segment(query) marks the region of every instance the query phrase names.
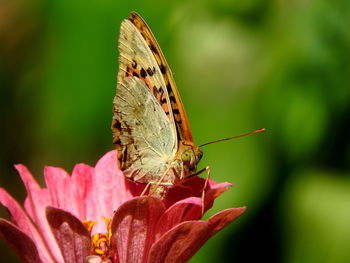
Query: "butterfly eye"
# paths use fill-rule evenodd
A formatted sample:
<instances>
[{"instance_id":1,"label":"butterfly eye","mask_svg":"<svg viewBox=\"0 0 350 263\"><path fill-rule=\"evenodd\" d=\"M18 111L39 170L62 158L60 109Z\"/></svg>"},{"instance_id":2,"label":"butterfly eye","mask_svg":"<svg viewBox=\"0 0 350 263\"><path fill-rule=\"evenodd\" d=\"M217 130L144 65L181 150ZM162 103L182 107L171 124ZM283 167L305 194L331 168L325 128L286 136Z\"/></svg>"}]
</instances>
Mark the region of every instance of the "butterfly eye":
<instances>
[{"instance_id":1,"label":"butterfly eye","mask_svg":"<svg viewBox=\"0 0 350 263\"><path fill-rule=\"evenodd\" d=\"M192 160L191 159L191 155L189 151L184 151L181 156L181 158L184 162Z\"/></svg>"}]
</instances>

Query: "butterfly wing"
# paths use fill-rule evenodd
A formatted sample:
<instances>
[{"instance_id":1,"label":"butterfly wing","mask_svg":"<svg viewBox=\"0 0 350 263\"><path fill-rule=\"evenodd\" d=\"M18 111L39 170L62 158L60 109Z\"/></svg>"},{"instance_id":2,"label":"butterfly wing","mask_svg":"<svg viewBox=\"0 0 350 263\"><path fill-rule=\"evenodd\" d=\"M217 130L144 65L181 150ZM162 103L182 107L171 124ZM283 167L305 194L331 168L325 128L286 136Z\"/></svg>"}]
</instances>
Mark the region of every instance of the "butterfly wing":
<instances>
[{"instance_id":1,"label":"butterfly wing","mask_svg":"<svg viewBox=\"0 0 350 263\"><path fill-rule=\"evenodd\" d=\"M132 76L138 77L140 79L145 83L161 106L171 122L175 131L176 128L173 113L165 83L160 69L146 42L139 31L130 20L124 20L121 25L118 50L119 48L119 64L118 83L123 82L124 78Z\"/></svg>"},{"instance_id":2,"label":"butterfly wing","mask_svg":"<svg viewBox=\"0 0 350 263\"><path fill-rule=\"evenodd\" d=\"M120 166L126 176L138 182L152 183L162 181L162 185L174 185L175 180L186 177L195 165L185 164L181 158L183 152L190 148L195 155L198 147L194 145L185 111L168 65L153 35L147 25L137 13L131 13L129 19L122 22L120 30L119 45L119 67L117 93L114 103L114 114L112 126L114 139L118 152L118 158ZM134 92L139 88L142 92L133 96L124 94L127 90ZM137 99L138 103L131 106L130 100ZM149 108L156 109L153 114L143 108ZM137 125L132 119L137 117L139 120ZM148 121L140 125L142 117ZM195 156L193 158L197 164L200 158ZM162 134L157 130L162 127ZM130 82L130 78L134 80L134 84ZM148 99L147 103L141 99ZM154 122L157 118L161 122ZM154 102L159 106L155 108ZM123 113L131 115L126 117Z\"/></svg>"},{"instance_id":3,"label":"butterfly wing","mask_svg":"<svg viewBox=\"0 0 350 263\"><path fill-rule=\"evenodd\" d=\"M118 131L114 134L116 142L119 148L118 153L120 152L120 161L124 175L135 181L142 183L157 183L161 175L168 169L170 161L173 157L173 151L176 140L176 134L170 122L162 108L145 83L137 77L127 77L118 85L114 105L113 127ZM166 178L162 181L172 184L171 179Z\"/></svg>"},{"instance_id":4,"label":"butterfly wing","mask_svg":"<svg viewBox=\"0 0 350 263\"><path fill-rule=\"evenodd\" d=\"M193 142L193 140L187 116L174 80L172 73L164 56L156 40L151 31L143 19L135 12L131 12L129 19L132 23L138 30L149 49L152 53L154 59L160 70L166 89L170 103L170 106L172 110L173 116L177 131L178 140L184 140Z\"/></svg>"}]
</instances>

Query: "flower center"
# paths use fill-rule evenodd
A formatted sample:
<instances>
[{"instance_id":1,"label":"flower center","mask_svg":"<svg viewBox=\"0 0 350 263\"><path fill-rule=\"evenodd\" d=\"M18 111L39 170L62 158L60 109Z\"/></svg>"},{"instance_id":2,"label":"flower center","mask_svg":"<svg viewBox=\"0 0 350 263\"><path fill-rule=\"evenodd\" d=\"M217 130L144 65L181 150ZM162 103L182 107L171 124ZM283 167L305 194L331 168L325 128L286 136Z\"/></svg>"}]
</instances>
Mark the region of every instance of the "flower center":
<instances>
[{"instance_id":1,"label":"flower center","mask_svg":"<svg viewBox=\"0 0 350 263\"><path fill-rule=\"evenodd\" d=\"M102 260L103 262L108 260L112 258L113 252L112 241L111 236L112 238L111 225L111 221L110 219L105 217L100 217L105 221L107 228L107 233L96 233L92 235L91 240L92 244L91 251L91 255L95 255L99 256ZM83 222L88 231L91 233L93 226L97 223L99 222L95 221L92 221L84 220Z\"/></svg>"}]
</instances>

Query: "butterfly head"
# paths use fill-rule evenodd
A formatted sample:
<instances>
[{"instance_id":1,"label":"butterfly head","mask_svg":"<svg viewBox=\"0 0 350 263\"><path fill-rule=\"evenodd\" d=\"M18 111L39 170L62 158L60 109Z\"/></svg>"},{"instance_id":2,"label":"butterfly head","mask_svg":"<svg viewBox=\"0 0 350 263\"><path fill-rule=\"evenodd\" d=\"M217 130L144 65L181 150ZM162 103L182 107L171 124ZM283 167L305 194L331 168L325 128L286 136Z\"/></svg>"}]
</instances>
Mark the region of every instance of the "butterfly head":
<instances>
[{"instance_id":1,"label":"butterfly head","mask_svg":"<svg viewBox=\"0 0 350 263\"><path fill-rule=\"evenodd\" d=\"M192 142L182 140L179 145L179 149L178 154L179 152L179 157L181 160L185 169L188 171L188 174L192 174L196 171L198 162L200 161L203 155L203 153L201 149Z\"/></svg>"}]
</instances>

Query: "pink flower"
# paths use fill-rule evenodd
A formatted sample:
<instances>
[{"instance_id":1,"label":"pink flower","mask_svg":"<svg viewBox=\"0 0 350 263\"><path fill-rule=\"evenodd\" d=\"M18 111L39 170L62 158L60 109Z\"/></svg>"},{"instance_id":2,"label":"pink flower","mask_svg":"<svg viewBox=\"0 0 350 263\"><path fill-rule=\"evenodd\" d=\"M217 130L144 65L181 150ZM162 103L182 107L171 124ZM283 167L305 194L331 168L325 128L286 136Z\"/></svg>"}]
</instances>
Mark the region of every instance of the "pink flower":
<instances>
[{"instance_id":1,"label":"pink flower","mask_svg":"<svg viewBox=\"0 0 350 263\"><path fill-rule=\"evenodd\" d=\"M245 211L245 207L225 209L205 221L200 220L202 208L201 194L205 179L195 177L185 183L170 190L165 200L147 196L138 197L145 186L126 180L117 166L116 151L110 151L97 162L96 168L83 164L76 165L71 176L62 169L53 167L45 167L44 174L47 188L40 187L24 165L15 165L25 185L28 194L24 204L24 209L2 188L0 188L0 201L8 210L11 217L11 222L0 218L0 234L14 249L23 261L36 263L67 262L187 262L210 237L234 220ZM210 179L205 191L205 211L211 207L215 198L229 188L230 184L226 183L217 184Z\"/></svg>"}]
</instances>

